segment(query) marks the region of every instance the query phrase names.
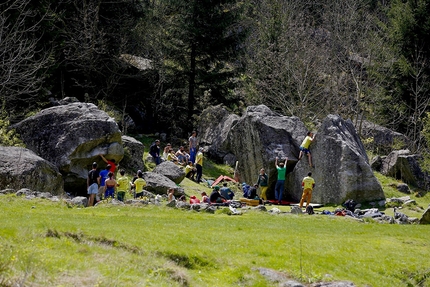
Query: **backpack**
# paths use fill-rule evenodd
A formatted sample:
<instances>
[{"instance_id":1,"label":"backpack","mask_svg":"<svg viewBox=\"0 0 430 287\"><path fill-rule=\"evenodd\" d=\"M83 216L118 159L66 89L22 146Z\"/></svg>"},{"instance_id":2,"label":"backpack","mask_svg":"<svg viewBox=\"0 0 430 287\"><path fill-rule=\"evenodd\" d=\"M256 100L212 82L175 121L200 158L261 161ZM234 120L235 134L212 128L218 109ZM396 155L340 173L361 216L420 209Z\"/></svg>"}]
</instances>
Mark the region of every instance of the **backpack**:
<instances>
[{"instance_id":1,"label":"backpack","mask_svg":"<svg viewBox=\"0 0 430 287\"><path fill-rule=\"evenodd\" d=\"M353 199L349 199L345 201L342 205L344 207L348 210L352 212L354 212L355 208L355 207L357 204Z\"/></svg>"},{"instance_id":2,"label":"backpack","mask_svg":"<svg viewBox=\"0 0 430 287\"><path fill-rule=\"evenodd\" d=\"M311 215L315 213L313 207L314 206L308 205L306 208L306 214L307 212L310 216Z\"/></svg>"}]
</instances>

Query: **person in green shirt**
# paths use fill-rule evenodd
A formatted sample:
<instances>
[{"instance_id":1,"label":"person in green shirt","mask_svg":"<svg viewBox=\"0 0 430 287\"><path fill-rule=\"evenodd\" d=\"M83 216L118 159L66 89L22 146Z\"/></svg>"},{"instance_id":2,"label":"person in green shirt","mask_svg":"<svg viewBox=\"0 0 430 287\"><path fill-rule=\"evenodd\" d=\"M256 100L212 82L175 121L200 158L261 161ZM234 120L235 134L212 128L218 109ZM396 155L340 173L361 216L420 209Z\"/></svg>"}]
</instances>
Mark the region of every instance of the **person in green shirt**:
<instances>
[{"instance_id":1,"label":"person in green shirt","mask_svg":"<svg viewBox=\"0 0 430 287\"><path fill-rule=\"evenodd\" d=\"M286 174L286 166L288 158L287 156L285 159L285 163L280 162L278 166L278 157L276 157L275 164L275 166L277 170L277 181L275 187L275 198L278 202L278 204L281 204L282 199L284 191L285 180Z\"/></svg>"},{"instance_id":2,"label":"person in green shirt","mask_svg":"<svg viewBox=\"0 0 430 287\"><path fill-rule=\"evenodd\" d=\"M122 168L119 173L121 177L117 180L117 199L120 201L124 201L126 191L129 189L129 181L127 177L125 177L125 172Z\"/></svg>"}]
</instances>

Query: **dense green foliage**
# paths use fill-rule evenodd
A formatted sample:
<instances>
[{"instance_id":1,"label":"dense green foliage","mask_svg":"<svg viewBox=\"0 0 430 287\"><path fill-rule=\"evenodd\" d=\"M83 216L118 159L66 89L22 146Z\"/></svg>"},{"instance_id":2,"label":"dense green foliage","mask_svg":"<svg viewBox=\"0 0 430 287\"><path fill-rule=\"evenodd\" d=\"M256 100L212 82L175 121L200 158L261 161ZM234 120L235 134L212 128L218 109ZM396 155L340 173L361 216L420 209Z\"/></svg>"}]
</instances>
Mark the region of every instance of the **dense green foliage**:
<instances>
[{"instance_id":1,"label":"dense green foliage","mask_svg":"<svg viewBox=\"0 0 430 287\"><path fill-rule=\"evenodd\" d=\"M246 105L263 104L286 115L298 116L311 127L331 112L355 120L365 118L392 128L409 136L411 150L421 152L428 146L423 135L425 113L429 111L429 49L430 29L428 16L429 0L367 1L324 1L314 2L270 0L168 1L90 1L66 0L56 1L8 0L0 6L0 33L4 35L0 44L1 65L0 74L0 90L4 109L12 121L18 120L30 110L46 106L49 97L60 98L72 95L82 101L97 102L101 100L111 103L124 115L129 114L139 123L140 132L162 131L182 137L190 132L200 111L209 105L222 103L231 110L239 112Z\"/></svg>"}]
</instances>

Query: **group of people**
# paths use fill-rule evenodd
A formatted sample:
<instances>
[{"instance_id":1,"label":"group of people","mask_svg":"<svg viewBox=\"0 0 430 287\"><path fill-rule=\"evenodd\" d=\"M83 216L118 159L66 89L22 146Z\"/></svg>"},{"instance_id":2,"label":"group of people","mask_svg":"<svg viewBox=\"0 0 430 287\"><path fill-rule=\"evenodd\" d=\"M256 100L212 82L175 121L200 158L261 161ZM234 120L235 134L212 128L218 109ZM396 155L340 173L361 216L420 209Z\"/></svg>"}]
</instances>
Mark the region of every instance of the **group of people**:
<instances>
[{"instance_id":1,"label":"group of people","mask_svg":"<svg viewBox=\"0 0 430 287\"><path fill-rule=\"evenodd\" d=\"M203 155L204 149L201 147L198 149L199 144L196 131L192 131L191 135L188 140L189 145L189 154L186 150L184 146L180 146L176 153L169 142L163 150L162 156L160 150L160 140L156 140L150 145L149 153L152 157L156 165L160 164L163 161L171 161L185 167L185 171L186 177L199 183L202 181L203 163Z\"/></svg>"},{"instance_id":2,"label":"group of people","mask_svg":"<svg viewBox=\"0 0 430 287\"><path fill-rule=\"evenodd\" d=\"M275 160L275 167L277 171L277 180L275 186L275 200L278 204L282 204L286 175L288 157L283 161L276 157ZM315 181L312 177L312 173L310 172L304 177L301 184L303 189L302 196L299 205L300 208L302 208L305 201L306 201L308 207L312 198L312 191L315 185ZM309 147L313 140L314 140L315 136L312 132L307 132L307 135L300 146L300 152L298 158L300 161L304 154L308 157L308 161L310 168L313 168L311 153ZM268 176L265 172L264 168L262 168L258 176L257 182L254 186L254 188L260 188L260 198L267 201Z\"/></svg>"},{"instance_id":3,"label":"group of people","mask_svg":"<svg viewBox=\"0 0 430 287\"><path fill-rule=\"evenodd\" d=\"M118 167L114 160L107 160L101 153L100 156L106 164L106 168L99 171L97 163L93 161L92 168L88 173L87 182L87 192L89 196L88 206L92 206L103 198L114 198L115 193L119 201L124 201L125 195L127 191L131 192L134 198L138 198L143 196L143 188L147 185L143 177L143 173L139 170L131 182L125 175L125 170L119 170L120 177L117 180L115 175ZM193 131L189 139L189 153L187 153L184 146L180 146L176 152L172 149L171 144L167 144L163 151L163 156L160 155L160 140L155 140L150 147L149 152L157 166L164 160L171 161L184 166L186 177L199 183L202 181L203 161L203 153L204 149L201 147L197 150L199 143L197 137L197 132Z\"/></svg>"},{"instance_id":4,"label":"group of people","mask_svg":"<svg viewBox=\"0 0 430 287\"><path fill-rule=\"evenodd\" d=\"M87 188L89 196L88 206L92 206L97 201L101 200L101 197L108 198L113 198L117 189L117 199L123 201L127 191L132 191L134 198L143 197L143 189L146 185L142 172L139 170L131 182L125 176L125 170L119 170L120 176L116 181L115 174L117 166L114 160L108 160L100 153L101 158L107 164L105 169L99 172L95 161L92 165L92 170L89 171L87 181ZM169 160L185 166L185 171L186 177L200 183L202 178L203 160L203 148L201 147L197 150L199 143L196 136L196 131L193 131L189 139L189 155L181 145L175 154L170 144L167 144L163 151L163 156L164 160ZM259 173L257 181L251 188L244 183L242 187L244 191L244 197L251 199L260 199L266 201L269 178L263 167ZM277 170L277 179L275 187L275 199L279 205L282 203L285 182L288 157L282 162L277 156L274 163ZM233 199L234 194L225 182L222 188L216 185L209 197L204 191L202 194L202 202L213 203L222 203L227 202ZM302 208L305 201L308 207L312 198L312 193L315 183L311 171L303 178L302 183L303 193L298 207ZM299 161L305 154L308 158L309 166L313 168L311 155L309 147L316 136L311 132L308 132L300 147ZM160 155L160 140L156 139L150 147L149 152L157 166L163 161ZM173 190L168 190L168 196L173 198Z\"/></svg>"}]
</instances>

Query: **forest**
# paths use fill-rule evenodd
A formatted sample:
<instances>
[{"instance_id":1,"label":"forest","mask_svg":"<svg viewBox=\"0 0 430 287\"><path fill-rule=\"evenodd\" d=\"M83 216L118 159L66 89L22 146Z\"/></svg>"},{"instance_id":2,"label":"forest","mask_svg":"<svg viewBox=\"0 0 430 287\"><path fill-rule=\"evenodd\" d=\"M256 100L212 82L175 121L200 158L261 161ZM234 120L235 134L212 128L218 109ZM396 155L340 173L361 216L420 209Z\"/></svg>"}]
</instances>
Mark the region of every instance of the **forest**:
<instances>
[{"instance_id":1,"label":"forest","mask_svg":"<svg viewBox=\"0 0 430 287\"><path fill-rule=\"evenodd\" d=\"M364 118L409 136L409 150L427 155L430 138L430 78L430 0L359 0L355 1L331 0L312 1L294 0L43 0L4 0L0 6L0 94L1 104L0 123L14 123L49 105L51 100L74 96L81 101L114 107L122 121L128 116L137 123L137 132L144 133L162 132L172 135L185 137L194 128L200 112L208 106L222 104L231 111L240 114L246 106L263 104L285 116L298 116L311 130L328 114L336 114L356 122ZM125 123L122 128L124 133L129 132Z\"/></svg>"}]
</instances>

